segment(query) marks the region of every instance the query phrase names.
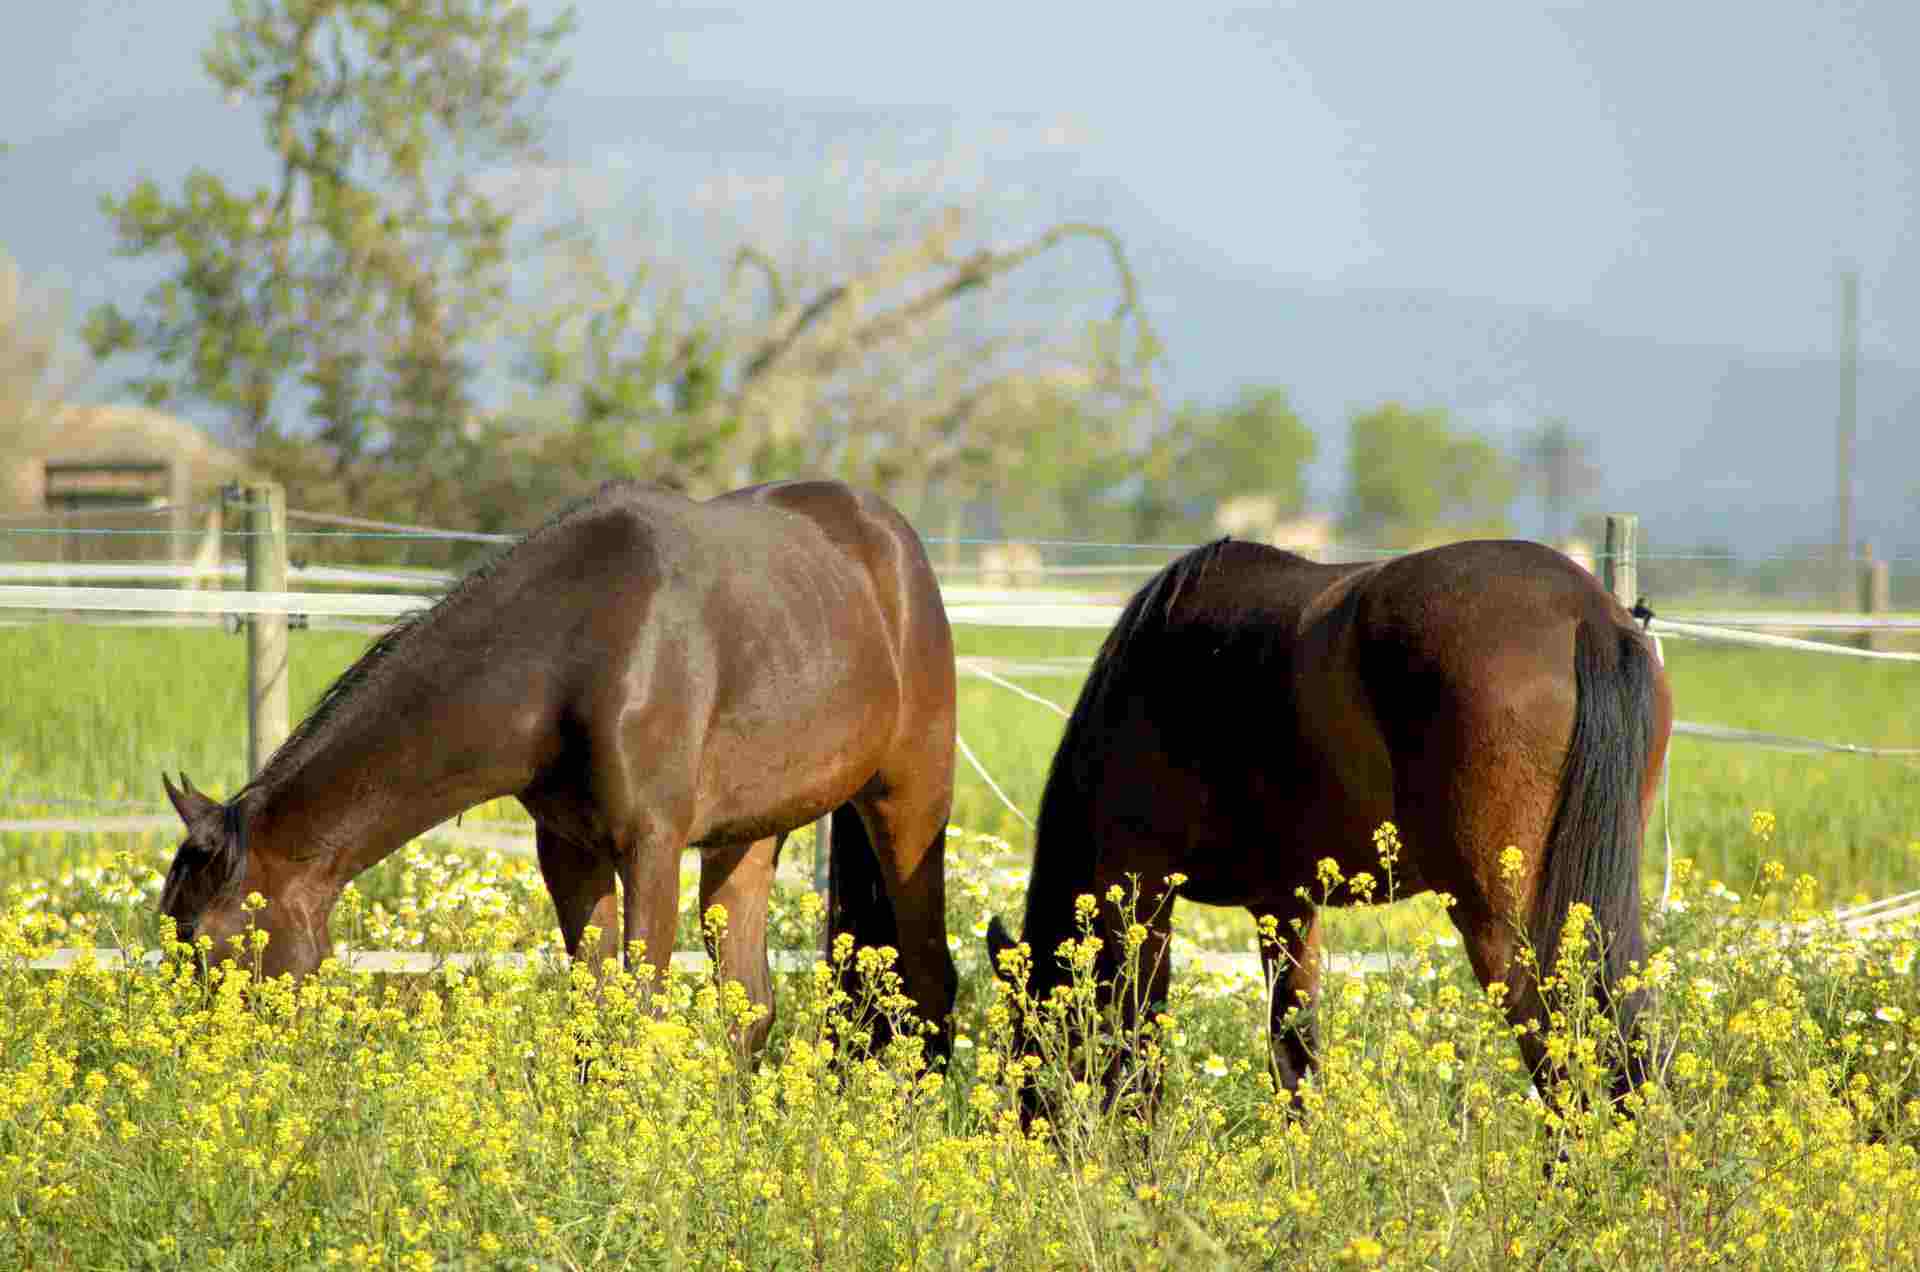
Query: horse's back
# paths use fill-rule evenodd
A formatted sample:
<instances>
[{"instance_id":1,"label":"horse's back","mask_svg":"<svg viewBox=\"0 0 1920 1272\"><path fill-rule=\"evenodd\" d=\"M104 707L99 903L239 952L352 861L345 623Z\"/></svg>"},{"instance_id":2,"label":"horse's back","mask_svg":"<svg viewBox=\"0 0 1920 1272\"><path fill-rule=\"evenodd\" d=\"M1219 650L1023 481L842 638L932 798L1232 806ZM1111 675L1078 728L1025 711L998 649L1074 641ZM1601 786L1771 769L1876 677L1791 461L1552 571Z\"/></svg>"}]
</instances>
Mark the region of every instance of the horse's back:
<instances>
[{"instance_id":1,"label":"horse's back","mask_svg":"<svg viewBox=\"0 0 1920 1272\"><path fill-rule=\"evenodd\" d=\"M709 591L734 589L766 597L795 586L792 567L801 566L807 583L831 582L836 574L869 579L882 592L913 588L916 601L938 600L938 589L915 532L900 514L880 497L832 480L794 480L747 487L700 501L646 482L609 481L569 519L577 525L576 542L605 542L617 534L633 565L656 561L636 583Z\"/></svg>"},{"instance_id":2,"label":"horse's back","mask_svg":"<svg viewBox=\"0 0 1920 1272\"><path fill-rule=\"evenodd\" d=\"M950 639L937 585L909 526L880 499L834 482L788 482L739 490L701 502L639 483L608 484L570 519L571 530L553 546L555 557L575 550L589 579L577 643L587 670L569 709L604 757L648 756L647 772L627 779L668 801L691 800L694 841L729 842L789 828L843 802L900 754L905 739L951 737L954 674Z\"/></svg>"},{"instance_id":3,"label":"horse's back","mask_svg":"<svg viewBox=\"0 0 1920 1272\"><path fill-rule=\"evenodd\" d=\"M1576 710L1574 633L1583 624L1626 640L1641 639L1624 612L1584 570L1550 548L1515 540L1458 543L1377 563L1325 565L1253 544L1214 544L1125 619L1108 642L1098 690L1068 764L1086 761L1115 822L1141 828L1146 839L1176 845L1194 898L1241 905L1266 888L1289 898L1318 858L1331 855L1349 868L1373 868L1371 836L1378 825L1463 796L1473 776L1527 772L1549 804Z\"/></svg>"},{"instance_id":4,"label":"horse's back","mask_svg":"<svg viewBox=\"0 0 1920 1272\"><path fill-rule=\"evenodd\" d=\"M1360 583L1355 600L1363 607L1367 622L1383 637L1398 637L1413 647L1438 649L1471 641L1481 647L1514 638L1528 639L1547 626L1585 622L1628 627L1629 617L1586 569L1556 550L1534 542L1515 540L1481 540L1455 543L1391 559L1370 568Z\"/></svg>"}]
</instances>

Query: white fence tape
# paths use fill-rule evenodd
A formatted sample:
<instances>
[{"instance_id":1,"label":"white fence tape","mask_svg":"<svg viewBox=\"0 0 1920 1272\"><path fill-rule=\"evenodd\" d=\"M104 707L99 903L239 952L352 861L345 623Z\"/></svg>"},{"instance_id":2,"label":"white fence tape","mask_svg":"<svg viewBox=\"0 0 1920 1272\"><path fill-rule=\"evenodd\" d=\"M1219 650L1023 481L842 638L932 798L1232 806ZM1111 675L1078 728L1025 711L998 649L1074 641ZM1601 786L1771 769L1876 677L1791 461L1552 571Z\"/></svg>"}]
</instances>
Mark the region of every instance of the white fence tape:
<instances>
[{"instance_id":1,"label":"white fence tape","mask_svg":"<svg viewBox=\"0 0 1920 1272\"><path fill-rule=\"evenodd\" d=\"M1880 616L1839 612L1758 611L1754 612L1687 613L1682 620L1699 625L1771 630L1820 630L1840 632L1901 631L1920 631L1920 616ZM1654 622L1668 621L1656 616Z\"/></svg>"},{"instance_id":2,"label":"white fence tape","mask_svg":"<svg viewBox=\"0 0 1920 1272\"><path fill-rule=\"evenodd\" d=\"M311 592L198 591L129 588L32 586L0 586L0 609L215 615L230 614L313 614L393 618L428 606L431 600L417 595L335 594Z\"/></svg>"},{"instance_id":3,"label":"white fence tape","mask_svg":"<svg viewBox=\"0 0 1920 1272\"><path fill-rule=\"evenodd\" d=\"M956 661L960 671L966 674L986 680L1015 694L1050 710L1064 719L1070 716L1069 711L1057 703L1004 678L977 660L961 659Z\"/></svg>"},{"instance_id":4,"label":"white fence tape","mask_svg":"<svg viewBox=\"0 0 1920 1272\"><path fill-rule=\"evenodd\" d=\"M191 615L276 614L395 618L430 605L433 598L413 595L362 593L207 591L136 588L0 585L0 610L71 611ZM1050 594L1057 599L1034 601L1027 592L960 587L946 589L950 622L956 625L1012 626L1070 628L1107 628L1119 615L1120 605L1066 601L1061 593Z\"/></svg>"},{"instance_id":5,"label":"white fence tape","mask_svg":"<svg viewBox=\"0 0 1920 1272\"><path fill-rule=\"evenodd\" d=\"M1664 635L1767 648L1772 648L1891 661L1920 663L1920 653L1870 650L1760 632L1682 621L1656 616L1650 621L1650 630L1655 627Z\"/></svg>"},{"instance_id":6,"label":"white fence tape","mask_svg":"<svg viewBox=\"0 0 1920 1272\"><path fill-rule=\"evenodd\" d=\"M956 734L956 745L961 755L1007 809L1024 825L1030 830L1034 829L1034 823L1011 799L993 778L965 741L963 736Z\"/></svg>"},{"instance_id":7,"label":"white fence tape","mask_svg":"<svg viewBox=\"0 0 1920 1272\"><path fill-rule=\"evenodd\" d=\"M297 614L390 619L431 603L431 597L372 593L214 591L21 584L7 581L88 578L99 580L183 580L200 577L192 567L131 563L75 564L0 564L0 609L196 615L249 614ZM1767 633L1760 629L1848 631L1920 631L1920 618L1887 618L1827 613L1755 612L1652 619L1663 633L1679 637L1893 661L1920 662L1920 653L1869 650ZM999 588L949 582L941 589L954 625L975 625L1103 629L1111 626L1121 611L1120 597L1061 589ZM295 581L417 588L434 592L455 578L443 572L306 566L289 571ZM239 577L239 566L220 566L221 578Z\"/></svg>"},{"instance_id":8,"label":"white fence tape","mask_svg":"<svg viewBox=\"0 0 1920 1272\"><path fill-rule=\"evenodd\" d=\"M110 582L154 582L244 579L246 567L237 561L206 567L184 564L128 562L34 562L30 563L0 563L0 583L36 583L52 585ZM296 564L287 570L289 580L297 583L405 587L423 590L441 590L457 580L458 575L436 570L388 570Z\"/></svg>"},{"instance_id":9,"label":"white fence tape","mask_svg":"<svg viewBox=\"0 0 1920 1272\"><path fill-rule=\"evenodd\" d=\"M1890 758L1920 758L1920 748L1906 747L1878 747L1866 745L1834 742L1677 720L1673 725L1673 733L1712 741L1734 743L1794 753L1835 753Z\"/></svg>"}]
</instances>

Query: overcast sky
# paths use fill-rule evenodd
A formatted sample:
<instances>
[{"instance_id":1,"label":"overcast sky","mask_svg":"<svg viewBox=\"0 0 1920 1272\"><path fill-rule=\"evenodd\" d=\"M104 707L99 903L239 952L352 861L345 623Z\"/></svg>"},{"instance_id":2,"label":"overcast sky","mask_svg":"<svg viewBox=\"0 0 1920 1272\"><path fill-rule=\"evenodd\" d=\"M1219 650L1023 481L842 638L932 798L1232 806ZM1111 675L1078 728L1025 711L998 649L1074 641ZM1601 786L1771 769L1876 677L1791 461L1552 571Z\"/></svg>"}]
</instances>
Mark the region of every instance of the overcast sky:
<instances>
[{"instance_id":1,"label":"overcast sky","mask_svg":"<svg viewBox=\"0 0 1920 1272\"><path fill-rule=\"evenodd\" d=\"M562 157L619 172L662 152L734 166L813 159L778 150L885 137L896 154L954 144L993 147L1010 163L1051 148L1050 182L1122 193L1178 240L1201 242L1229 261L1331 286L1415 287L1536 306L1659 337L1781 352L1832 348L1835 266L1850 260L1862 269L1867 347L1907 363L1920 361L1920 251L1911 234L1920 86L1893 73L1895 50L1920 48L1920 7L1909 3L1524 3L1495 0L1155 6L978 1L963 7L831 1L656 6L588 0L557 116ZM140 119L211 95L196 60L222 0L70 0L15 8L0 61L0 135L31 154L69 153L89 184L222 161L194 131L125 148ZM31 268L94 273L98 262L52 258L60 241L25 210L35 191L3 190L0 237ZM767 155L743 154L761 120L803 121L798 135L766 129ZM689 194L633 174L637 198L671 203ZM1062 187L1046 194L1073 205L1079 192Z\"/></svg>"},{"instance_id":2,"label":"overcast sky","mask_svg":"<svg viewBox=\"0 0 1920 1272\"><path fill-rule=\"evenodd\" d=\"M1344 0L1275 6L1072 4L977 0L965 7L819 1L656 5L585 3L567 84L553 107L557 159L605 179L612 203L670 218L705 180L723 196L771 173L818 172L825 148L901 162L959 148L976 152L984 182L1021 183L1042 209L1110 210L1139 244L1150 292L1178 314L1175 265L1206 255L1205 269L1246 269L1319 288L1411 288L1543 309L1621 333L1770 354L1833 352L1837 266L1859 266L1867 354L1920 366L1920 249L1911 233L1920 83L1895 76L1895 51L1920 49L1920 7L1900 0L1563 4ZM238 172L259 161L257 118L217 108L197 57L226 0L70 0L14 8L0 59L0 137L16 146L1 173L0 240L32 272L70 285L82 306L132 290L96 208L101 191L124 189L141 170L174 185L193 162Z\"/></svg>"}]
</instances>

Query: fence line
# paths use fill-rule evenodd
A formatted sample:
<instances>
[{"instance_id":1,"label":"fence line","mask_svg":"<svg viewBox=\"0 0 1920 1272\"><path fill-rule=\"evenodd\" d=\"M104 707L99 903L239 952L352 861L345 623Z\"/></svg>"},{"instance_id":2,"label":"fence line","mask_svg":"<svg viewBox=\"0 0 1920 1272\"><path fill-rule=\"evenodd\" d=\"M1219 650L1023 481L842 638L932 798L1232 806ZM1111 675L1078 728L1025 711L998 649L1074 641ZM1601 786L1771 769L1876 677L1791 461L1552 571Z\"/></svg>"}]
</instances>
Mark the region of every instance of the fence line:
<instances>
[{"instance_id":1,"label":"fence line","mask_svg":"<svg viewBox=\"0 0 1920 1272\"><path fill-rule=\"evenodd\" d=\"M335 514L324 513L290 508L286 514L289 520L346 528L404 534L409 536L450 541L500 543L512 543L524 536L515 534L443 530L435 528Z\"/></svg>"},{"instance_id":2,"label":"fence line","mask_svg":"<svg viewBox=\"0 0 1920 1272\"><path fill-rule=\"evenodd\" d=\"M273 616L374 617L392 619L432 604L431 597L383 594L338 594L259 589L257 582L249 590L209 592L134 588L0 585L0 608L213 617L234 615ZM1920 663L1920 654L1845 647L1767 633L1756 629L1879 631L1920 630L1920 619L1834 614L1704 614L1699 622L1654 616L1662 634L1745 645ZM1119 599L1061 590L988 587L950 582L941 588L953 625L1106 629L1121 613ZM1920 748L1885 748L1839 743L1680 721L1674 732L1704 740L1763 746L1773 749L1909 758L1920 754ZM1636 553L1637 517L1609 516L1605 549L1598 555L1606 585L1627 605L1636 598L1636 561L1658 557ZM0 566L0 578L202 578L209 570L127 564L73 567L60 564ZM436 532L427 527L287 509L286 518L401 536L509 543L518 536ZM452 581L453 575L311 567L295 576L309 582L376 583L437 589ZM1017 684L977 660L959 660L962 673L985 680L1065 717L1062 706ZM1033 822L1007 795L961 737L956 739L960 753L1009 811L1030 828ZM1056 540L1030 540L1031 546L1180 550L1181 544L1088 544ZM277 487L230 493L229 508L268 494L267 505L277 508ZM286 534L283 522L273 534L283 553ZM989 544L1006 540L956 539L942 542ZM273 581L284 589L284 565ZM217 568L223 579L238 566Z\"/></svg>"},{"instance_id":3,"label":"fence line","mask_svg":"<svg viewBox=\"0 0 1920 1272\"><path fill-rule=\"evenodd\" d=\"M1698 625L1760 630L1817 630L1841 632L1886 631L1920 631L1920 617L1898 617L1840 612L1755 611L1739 612L1685 613L1680 620ZM1657 616L1655 622L1668 621Z\"/></svg>"},{"instance_id":4,"label":"fence line","mask_svg":"<svg viewBox=\"0 0 1920 1272\"><path fill-rule=\"evenodd\" d=\"M215 591L146 588L74 587L43 585L0 585L0 609L213 615L314 615L394 618L431 605L434 598L400 594L229 590ZM949 598L949 620L956 625L1109 627L1120 613L1120 605L1068 600L1065 593L1044 594L1053 598L1036 602L1019 590L996 590L959 585L942 590Z\"/></svg>"},{"instance_id":5,"label":"fence line","mask_svg":"<svg viewBox=\"0 0 1920 1272\"><path fill-rule=\"evenodd\" d=\"M0 585L0 609L163 614L217 619L237 614L288 614L332 618L397 618L433 603L428 596L367 593L200 591L157 589ZM1069 602L1064 593L1038 593L1048 599L1036 602L1029 591L957 585L945 588L950 620L956 626L1068 627L1104 630L1118 617L1118 605ZM1754 631L1655 616L1650 625L1664 635L1771 648L1910 663L1920 662L1920 653L1860 649ZM1751 744L1792 751L1911 757L1920 749L1876 747L1680 721L1674 731L1708 741ZM1037 664L997 664L992 660L962 659L962 673L993 682L1065 716L1064 707L1007 680L1000 674L1068 674L1085 659L1044 660ZM1911 620L1880 620L1878 625L1908 627ZM1779 621L1776 615L1751 615L1753 623ZM1804 615L1788 620L1803 624Z\"/></svg>"},{"instance_id":6,"label":"fence line","mask_svg":"<svg viewBox=\"0 0 1920 1272\"><path fill-rule=\"evenodd\" d=\"M1687 638L1710 640L1733 644L1900 662L1920 663L1920 653L1867 649L1826 643L1753 631L1675 620L1655 615L1649 622L1649 631L1656 627L1662 634Z\"/></svg>"},{"instance_id":7,"label":"fence line","mask_svg":"<svg viewBox=\"0 0 1920 1272\"><path fill-rule=\"evenodd\" d=\"M450 529L290 508L285 511L289 520L334 527L337 531L288 531L291 536L391 538L431 541L512 544L525 537L527 531L489 532ZM1184 553L1202 545L1194 542L1140 542L1014 537L921 535L922 542L932 545L1027 547L1082 550ZM1636 547L1629 555L1639 562L1717 562L1736 567L1748 563L1799 562L1811 568L1831 569L1831 558L1823 553L1767 552L1732 556L1720 552L1640 550ZM0 538L8 534L86 534L142 536L172 532L125 528L95 528L45 524L48 512L0 514ZM1276 544L1283 549L1303 552L1368 557L1392 557L1422 550L1418 547L1386 547L1356 544ZM178 510L192 514L216 505L206 502L186 505L161 505L93 510L65 515L103 517L166 515ZM1920 555L1898 554L1876 559L1883 564L1920 564ZM1603 546L1588 554L1595 563L1613 559ZM42 525L8 525L29 519ZM245 505L235 501L225 506L238 510Z\"/></svg>"},{"instance_id":8,"label":"fence line","mask_svg":"<svg viewBox=\"0 0 1920 1272\"><path fill-rule=\"evenodd\" d=\"M229 561L209 566L155 562L56 562L0 563L0 583L41 583L51 586L64 586L76 581L110 581L149 582L245 579L244 563ZM422 569L417 571L314 565L290 565L287 572L290 581L323 584L356 584L442 589L457 581L459 576L445 571Z\"/></svg>"},{"instance_id":9,"label":"fence line","mask_svg":"<svg viewBox=\"0 0 1920 1272\"><path fill-rule=\"evenodd\" d=\"M1671 730L1677 735L1691 736L1707 741L1734 743L1793 753L1835 753L1887 758L1920 758L1920 747L1879 747L1862 744L1842 743L1686 721L1675 721Z\"/></svg>"},{"instance_id":10,"label":"fence line","mask_svg":"<svg viewBox=\"0 0 1920 1272\"><path fill-rule=\"evenodd\" d=\"M129 581L244 578L244 566L230 561L211 568L136 562L74 563L0 563L0 609L216 615L227 614L300 614L390 618L431 604L433 597L370 593L174 589L139 587L103 587L17 580L83 579ZM1715 612L1677 616L1657 615L1650 621L1672 636L1900 661L1920 661L1920 654L1866 649L1765 634L1769 631L1920 632L1920 616L1887 616L1828 611L1797 613L1789 611ZM1099 592L947 582L941 588L954 624L1104 628L1117 619L1125 597ZM328 585L365 584L439 592L459 579L447 571L304 565L288 567L289 580Z\"/></svg>"}]
</instances>

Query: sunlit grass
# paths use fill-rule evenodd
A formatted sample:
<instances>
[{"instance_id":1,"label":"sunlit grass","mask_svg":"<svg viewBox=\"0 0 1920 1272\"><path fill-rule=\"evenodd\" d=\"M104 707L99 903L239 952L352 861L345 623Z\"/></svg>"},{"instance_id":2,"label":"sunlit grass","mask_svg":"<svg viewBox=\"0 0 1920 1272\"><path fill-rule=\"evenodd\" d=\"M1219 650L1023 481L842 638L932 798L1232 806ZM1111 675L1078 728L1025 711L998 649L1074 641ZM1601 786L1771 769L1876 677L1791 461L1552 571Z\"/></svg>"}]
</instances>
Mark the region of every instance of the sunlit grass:
<instances>
[{"instance_id":1,"label":"sunlit grass","mask_svg":"<svg viewBox=\"0 0 1920 1272\"><path fill-rule=\"evenodd\" d=\"M84 816L165 809L158 774L183 769L215 795L232 790L244 776L243 643L216 629L112 628L48 622L0 629L0 674L8 688L0 724L0 816ZM1883 895L1915 886L1920 865L1920 764L1852 756L1787 754L1680 738L1672 751L1670 826L1676 850L1737 889L1759 866L1745 822L1752 807L1768 807L1779 821L1773 852L1838 898ZM1920 745L1920 667L1666 641L1665 650L1682 718L1841 741L1896 746ZM959 732L1023 815L1032 818L1063 723L1055 713L983 680L961 679ZM1021 662L1088 657L1098 646L1100 632L963 628L956 633L959 656ZM1028 829L963 761L958 767L953 825L1006 841L1006 862L1023 864L1032 847ZM291 689L297 715L365 645L364 636L304 630L292 636ZM1251 924L1240 912L1184 907L1180 932L1210 948L1251 948ZM1335 916L1347 934L1398 940L1430 924L1392 910ZM1009 678L1067 708L1079 690L1080 674L1027 675L1017 670ZM1657 809L1643 860L1644 889L1658 895L1668 810ZM0 869L37 869L83 847L86 837L69 833L51 855L41 846ZM463 822L527 823L517 802L503 798L468 812ZM787 850L799 862L811 851L804 831ZM370 896L381 895L383 874L361 881ZM171 850L170 831L153 840L155 856Z\"/></svg>"}]
</instances>

